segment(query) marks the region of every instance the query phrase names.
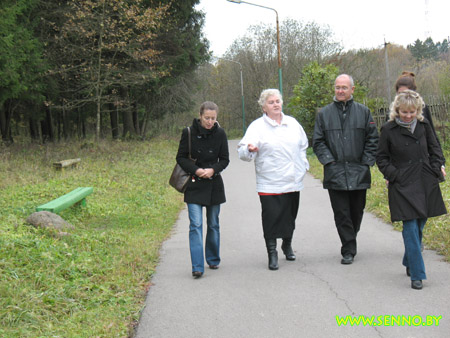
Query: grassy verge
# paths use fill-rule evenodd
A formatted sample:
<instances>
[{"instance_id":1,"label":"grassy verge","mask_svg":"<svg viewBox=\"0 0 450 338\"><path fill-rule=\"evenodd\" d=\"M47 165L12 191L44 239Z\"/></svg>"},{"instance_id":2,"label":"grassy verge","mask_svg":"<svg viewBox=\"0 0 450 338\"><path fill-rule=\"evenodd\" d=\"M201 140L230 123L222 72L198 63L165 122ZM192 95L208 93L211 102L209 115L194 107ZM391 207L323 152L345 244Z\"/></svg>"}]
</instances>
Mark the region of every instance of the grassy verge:
<instances>
[{"instance_id":1,"label":"grassy verge","mask_svg":"<svg viewBox=\"0 0 450 338\"><path fill-rule=\"evenodd\" d=\"M160 244L169 234L182 204L182 196L168 186L167 181L174 164L177 142L164 140L148 142L130 142L70 144L51 146L14 147L0 149L0 265L0 337L128 337L139 317L151 276L157 263ZM52 231L35 229L25 223L25 219L40 205L80 186L94 186L94 193L87 198L87 207L74 206L61 212L61 216L76 227L68 237L58 238ZM82 159L81 165L75 169L59 172L52 170L52 162L77 157Z\"/></svg>"},{"instance_id":2,"label":"grassy verge","mask_svg":"<svg viewBox=\"0 0 450 338\"><path fill-rule=\"evenodd\" d=\"M129 142L69 144L42 146L0 148L0 273L0 337L16 338L59 337L129 337L133 332L145 299L145 294L150 286L150 278L157 264L160 245L169 234L182 204L182 196L168 186L167 181L174 164L177 141L156 140L149 142ZM69 236L60 238L52 231L37 229L25 224L26 217L34 211L35 207L81 186L94 186L94 193L88 197L87 207L74 206L62 212L61 216L76 227ZM425 233L427 246L438 251L450 260L450 228L449 215L429 220ZM373 186L368 195L368 209L389 222L386 192L383 179L375 167L373 173ZM83 160L77 169L55 172L52 167L52 162L77 157ZM322 167L314 156L310 154L311 172L317 177L322 177ZM450 191L448 181L441 185L448 207Z\"/></svg>"},{"instance_id":3,"label":"grassy verge","mask_svg":"<svg viewBox=\"0 0 450 338\"><path fill-rule=\"evenodd\" d=\"M450 214L438 217L430 218L428 221L424 231L424 242L427 248L435 250L445 257L446 260L450 262ZM368 192L366 209L379 217L384 221L392 224L390 220L390 214L388 204L387 189L382 175L375 165L372 169L372 187ZM310 172L317 178L323 179L323 171L322 166L315 156L309 152ZM445 182L440 185L441 190L446 204L447 210L450 211L450 177ZM401 231L401 221L393 223L394 228ZM450 152L447 152L446 159L450 158Z\"/></svg>"}]
</instances>

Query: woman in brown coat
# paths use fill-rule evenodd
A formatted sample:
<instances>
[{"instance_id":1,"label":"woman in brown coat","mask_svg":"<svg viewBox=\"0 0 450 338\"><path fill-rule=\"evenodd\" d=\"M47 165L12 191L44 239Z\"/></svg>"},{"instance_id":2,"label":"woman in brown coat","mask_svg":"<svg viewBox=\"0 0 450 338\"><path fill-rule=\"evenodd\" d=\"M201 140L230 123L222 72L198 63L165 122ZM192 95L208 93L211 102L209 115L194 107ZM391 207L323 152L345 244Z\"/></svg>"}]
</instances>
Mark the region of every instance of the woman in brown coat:
<instances>
[{"instance_id":1,"label":"woman in brown coat","mask_svg":"<svg viewBox=\"0 0 450 338\"><path fill-rule=\"evenodd\" d=\"M403 221L403 234L405 253L403 259L403 264L406 268L407 273L411 278L411 288L416 289L422 289L422 280L426 279L425 269L421 251L422 233L427 218L444 214L446 210L439 186L439 176L444 157L429 123L422 115L423 101L419 94L410 90L405 90L397 95L391 107L390 120L382 127L378 147L376 162L388 183L388 191L389 205L392 221Z\"/></svg>"}]
</instances>

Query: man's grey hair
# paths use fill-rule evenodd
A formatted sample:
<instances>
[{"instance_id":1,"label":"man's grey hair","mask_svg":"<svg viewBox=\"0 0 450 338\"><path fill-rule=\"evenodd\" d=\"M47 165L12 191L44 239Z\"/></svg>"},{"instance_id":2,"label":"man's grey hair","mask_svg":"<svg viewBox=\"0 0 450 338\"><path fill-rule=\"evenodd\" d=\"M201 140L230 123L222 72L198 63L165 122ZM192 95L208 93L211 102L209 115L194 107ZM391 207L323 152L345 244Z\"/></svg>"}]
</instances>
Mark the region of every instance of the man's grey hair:
<instances>
[{"instance_id":1,"label":"man's grey hair","mask_svg":"<svg viewBox=\"0 0 450 338\"><path fill-rule=\"evenodd\" d=\"M341 74L337 76L336 79L336 80L341 77L345 76L349 78L351 86L353 87L354 85L354 81L351 75L345 74Z\"/></svg>"}]
</instances>

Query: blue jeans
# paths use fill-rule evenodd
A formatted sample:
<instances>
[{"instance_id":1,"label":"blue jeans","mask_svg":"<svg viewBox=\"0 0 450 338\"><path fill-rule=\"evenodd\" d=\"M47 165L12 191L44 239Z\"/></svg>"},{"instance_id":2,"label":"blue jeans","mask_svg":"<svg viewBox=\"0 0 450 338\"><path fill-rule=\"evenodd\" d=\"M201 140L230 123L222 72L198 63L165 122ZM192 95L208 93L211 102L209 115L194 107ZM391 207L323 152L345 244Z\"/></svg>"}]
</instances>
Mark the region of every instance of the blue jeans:
<instances>
[{"instance_id":1,"label":"blue jeans","mask_svg":"<svg viewBox=\"0 0 450 338\"><path fill-rule=\"evenodd\" d=\"M197 271L204 272L203 238L203 234L202 227L203 223L202 212L202 205L196 204L187 204L189 216L190 224L189 238L192 267L192 272ZM219 221L220 205L212 205L210 206L205 206L206 210L207 224L207 231L205 249L206 262L210 265L219 265L220 261L220 236Z\"/></svg>"},{"instance_id":2,"label":"blue jeans","mask_svg":"<svg viewBox=\"0 0 450 338\"><path fill-rule=\"evenodd\" d=\"M422 219L412 219L414 220L403 221L403 228L402 232L405 248L405 253L403 259L403 265L409 268L411 276L411 280L425 280L426 278L425 268L421 250L422 238L423 229L427 220L426 217Z\"/></svg>"}]
</instances>

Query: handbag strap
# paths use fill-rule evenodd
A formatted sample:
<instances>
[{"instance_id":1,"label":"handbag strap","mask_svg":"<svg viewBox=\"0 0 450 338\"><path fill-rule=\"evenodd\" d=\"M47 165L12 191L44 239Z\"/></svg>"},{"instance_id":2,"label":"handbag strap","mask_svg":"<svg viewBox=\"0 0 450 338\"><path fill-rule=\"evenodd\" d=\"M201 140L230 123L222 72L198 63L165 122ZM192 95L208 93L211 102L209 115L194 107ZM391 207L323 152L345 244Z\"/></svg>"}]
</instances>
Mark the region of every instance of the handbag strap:
<instances>
[{"instance_id":1,"label":"handbag strap","mask_svg":"<svg viewBox=\"0 0 450 338\"><path fill-rule=\"evenodd\" d=\"M188 137L189 153L189 159L191 159L192 161L191 152L191 134L190 127L187 127L188 131Z\"/></svg>"}]
</instances>

